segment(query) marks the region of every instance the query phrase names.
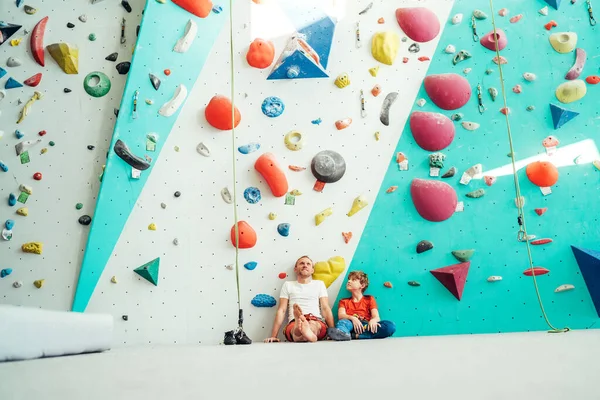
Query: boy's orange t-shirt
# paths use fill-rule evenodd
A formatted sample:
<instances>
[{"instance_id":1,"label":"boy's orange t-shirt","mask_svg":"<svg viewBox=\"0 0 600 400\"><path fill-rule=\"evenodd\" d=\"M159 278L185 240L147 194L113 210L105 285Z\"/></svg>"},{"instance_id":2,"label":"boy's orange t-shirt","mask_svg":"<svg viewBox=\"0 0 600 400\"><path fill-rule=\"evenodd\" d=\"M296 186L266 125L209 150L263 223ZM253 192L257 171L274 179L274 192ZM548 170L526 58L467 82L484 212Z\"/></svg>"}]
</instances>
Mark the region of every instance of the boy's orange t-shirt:
<instances>
[{"instance_id":1,"label":"boy's orange t-shirt","mask_svg":"<svg viewBox=\"0 0 600 400\"><path fill-rule=\"evenodd\" d=\"M370 320L372 316L370 311L377 308L377 304L375 298L367 295L368 296L363 296L359 302L355 302L350 298L340 300L338 307L345 308L347 315L353 316L357 316L359 319Z\"/></svg>"}]
</instances>

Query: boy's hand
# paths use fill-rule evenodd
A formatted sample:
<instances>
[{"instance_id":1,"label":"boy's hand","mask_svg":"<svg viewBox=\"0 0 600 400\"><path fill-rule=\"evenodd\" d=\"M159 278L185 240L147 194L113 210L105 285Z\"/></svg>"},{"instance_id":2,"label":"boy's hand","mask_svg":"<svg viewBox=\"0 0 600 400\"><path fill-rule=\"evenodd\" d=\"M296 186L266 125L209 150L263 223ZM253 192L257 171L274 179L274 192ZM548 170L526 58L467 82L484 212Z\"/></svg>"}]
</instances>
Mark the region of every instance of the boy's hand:
<instances>
[{"instance_id":1,"label":"boy's hand","mask_svg":"<svg viewBox=\"0 0 600 400\"><path fill-rule=\"evenodd\" d=\"M372 333L377 333L377 330L380 325L379 323L373 320L370 320L368 325L369 329Z\"/></svg>"},{"instance_id":2,"label":"boy's hand","mask_svg":"<svg viewBox=\"0 0 600 400\"><path fill-rule=\"evenodd\" d=\"M363 332L363 327L362 323L358 318L353 316L352 318L351 316L351 320L353 324L355 333L358 335L362 334Z\"/></svg>"}]
</instances>

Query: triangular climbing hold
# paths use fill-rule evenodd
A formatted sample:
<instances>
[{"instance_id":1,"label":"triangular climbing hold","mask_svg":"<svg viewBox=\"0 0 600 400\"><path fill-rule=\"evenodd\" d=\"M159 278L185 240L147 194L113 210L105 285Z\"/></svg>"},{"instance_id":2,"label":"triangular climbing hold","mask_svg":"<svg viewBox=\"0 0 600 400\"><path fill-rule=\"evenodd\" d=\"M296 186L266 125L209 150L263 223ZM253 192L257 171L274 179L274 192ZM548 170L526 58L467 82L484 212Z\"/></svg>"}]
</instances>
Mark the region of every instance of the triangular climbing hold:
<instances>
[{"instance_id":1,"label":"triangular climbing hold","mask_svg":"<svg viewBox=\"0 0 600 400\"><path fill-rule=\"evenodd\" d=\"M579 113L574 111L568 110L554 104L550 104L550 108L553 122L554 126L554 129L557 129L577 116Z\"/></svg>"},{"instance_id":2,"label":"triangular climbing hold","mask_svg":"<svg viewBox=\"0 0 600 400\"><path fill-rule=\"evenodd\" d=\"M560 5L562 0L545 0L548 4L557 10L559 9Z\"/></svg>"},{"instance_id":3,"label":"triangular climbing hold","mask_svg":"<svg viewBox=\"0 0 600 400\"><path fill-rule=\"evenodd\" d=\"M5 42L7 42L9 38L15 34L22 26L20 25L13 24L7 23L0 21L0 45L1 45Z\"/></svg>"},{"instance_id":4,"label":"triangular climbing hold","mask_svg":"<svg viewBox=\"0 0 600 400\"><path fill-rule=\"evenodd\" d=\"M159 273L159 268L160 258L157 258L135 269L134 272L141 276L141 277L145 279L156 286L158 285Z\"/></svg>"},{"instance_id":5,"label":"triangular climbing hold","mask_svg":"<svg viewBox=\"0 0 600 400\"><path fill-rule=\"evenodd\" d=\"M470 265L470 261L452 265L430 271L448 290L459 300L461 300L462 295L466 281Z\"/></svg>"},{"instance_id":6,"label":"triangular climbing hold","mask_svg":"<svg viewBox=\"0 0 600 400\"><path fill-rule=\"evenodd\" d=\"M11 77L9 77L5 84L5 89L9 89L22 87L24 85L22 84Z\"/></svg>"},{"instance_id":7,"label":"triangular climbing hold","mask_svg":"<svg viewBox=\"0 0 600 400\"><path fill-rule=\"evenodd\" d=\"M321 78L328 77L328 75L321 65L315 62L313 58L309 56L304 52L298 49L297 48L294 52L292 47L293 54L286 56L282 55L274 67L267 79L271 80L280 79Z\"/></svg>"},{"instance_id":8,"label":"triangular climbing hold","mask_svg":"<svg viewBox=\"0 0 600 400\"><path fill-rule=\"evenodd\" d=\"M600 316L600 252L571 246L575 257L587 287L598 316Z\"/></svg>"},{"instance_id":9,"label":"triangular climbing hold","mask_svg":"<svg viewBox=\"0 0 600 400\"><path fill-rule=\"evenodd\" d=\"M1 78L7 74L7 72L4 68L0 67L0 78Z\"/></svg>"}]
</instances>

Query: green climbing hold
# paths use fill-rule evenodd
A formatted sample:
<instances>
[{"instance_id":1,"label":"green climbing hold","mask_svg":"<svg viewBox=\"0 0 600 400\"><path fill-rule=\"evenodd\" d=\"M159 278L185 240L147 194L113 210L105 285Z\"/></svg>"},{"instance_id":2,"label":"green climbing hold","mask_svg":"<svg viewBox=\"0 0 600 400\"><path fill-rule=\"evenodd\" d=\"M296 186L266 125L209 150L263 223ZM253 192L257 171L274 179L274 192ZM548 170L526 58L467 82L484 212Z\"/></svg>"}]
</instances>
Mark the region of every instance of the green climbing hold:
<instances>
[{"instance_id":1,"label":"green climbing hold","mask_svg":"<svg viewBox=\"0 0 600 400\"><path fill-rule=\"evenodd\" d=\"M452 255L458 260L462 262L464 262L469 261L471 257L472 257L475 251L474 249L470 249L466 250L458 250L452 251Z\"/></svg>"},{"instance_id":2,"label":"green climbing hold","mask_svg":"<svg viewBox=\"0 0 600 400\"><path fill-rule=\"evenodd\" d=\"M96 35L94 33L90 33L88 37L89 40L91 41L95 41L96 39Z\"/></svg>"},{"instance_id":3,"label":"green climbing hold","mask_svg":"<svg viewBox=\"0 0 600 400\"><path fill-rule=\"evenodd\" d=\"M54 141L50 141L49 144L51 146L55 146L55 142Z\"/></svg>"},{"instance_id":4,"label":"green climbing hold","mask_svg":"<svg viewBox=\"0 0 600 400\"><path fill-rule=\"evenodd\" d=\"M84 89L90 96L99 98L105 96L109 92L111 88L111 84L110 80L107 75L99 71L95 71L87 75L84 79ZM98 82L94 87L90 83L97 78Z\"/></svg>"},{"instance_id":5,"label":"green climbing hold","mask_svg":"<svg viewBox=\"0 0 600 400\"><path fill-rule=\"evenodd\" d=\"M421 284L417 281L408 281L408 285L415 287L421 286Z\"/></svg>"},{"instance_id":6,"label":"green climbing hold","mask_svg":"<svg viewBox=\"0 0 600 400\"><path fill-rule=\"evenodd\" d=\"M475 190L466 194L467 197L472 198L479 198L484 196L485 194L485 190L483 189L479 189Z\"/></svg>"},{"instance_id":7,"label":"green climbing hold","mask_svg":"<svg viewBox=\"0 0 600 400\"><path fill-rule=\"evenodd\" d=\"M79 210L81 210L83 208L83 204L81 203L77 203L76 205L76 209Z\"/></svg>"},{"instance_id":8,"label":"green climbing hold","mask_svg":"<svg viewBox=\"0 0 600 400\"><path fill-rule=\"evenodd\" d=\"M160 258L157 258L135 269L134 272L140 276L156 286L158 285L159 275L159 268Z\"/></svg>"}]
</instances>

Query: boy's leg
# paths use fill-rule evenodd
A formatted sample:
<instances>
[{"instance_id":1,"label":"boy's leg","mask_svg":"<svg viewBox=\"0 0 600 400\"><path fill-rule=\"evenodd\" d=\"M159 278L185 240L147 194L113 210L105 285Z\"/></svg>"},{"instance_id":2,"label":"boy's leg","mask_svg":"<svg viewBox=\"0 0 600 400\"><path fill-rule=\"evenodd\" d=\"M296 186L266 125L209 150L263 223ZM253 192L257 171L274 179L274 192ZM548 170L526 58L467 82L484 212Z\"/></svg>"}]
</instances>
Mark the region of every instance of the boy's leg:
<instances>
[{"instance_id":1,"label":"boy's leg","mask_svg":"<svg viewBox=\"0 0 600 400\"><path fill-rule=\"evenodd\" d=\"M373 333L365 330L362 334L357 337L360 339L382 339L391 336L395 333L396 328L395 323L391 321L384 320L379 322L379 326L377 330L377 333Z\"/></svg>"},{"instance_id":2,"label":"boy's leg","mask_svg":"<svg viewBox=\"0 0 600 400\"><path fill-rule=\"evenodd\" d=\"M339 320L335 327L345 333L351 334L353 330L353 325L351 321L347 319L341 319L343 320Z\"/></svg>"},{"instance_id":3,"label":"boy's leg","mask_svg":"<svg viewBox=\"0 0 600 400\"><path fill-rule=\"evenodd\" d=\"M353 328L351 321L347 320L339 320L335 328L327 328L327 334L330 339L337 341L346 341L351 339L351 332Z\"/></svg>"}]
</instances>

